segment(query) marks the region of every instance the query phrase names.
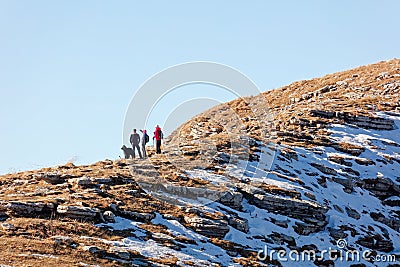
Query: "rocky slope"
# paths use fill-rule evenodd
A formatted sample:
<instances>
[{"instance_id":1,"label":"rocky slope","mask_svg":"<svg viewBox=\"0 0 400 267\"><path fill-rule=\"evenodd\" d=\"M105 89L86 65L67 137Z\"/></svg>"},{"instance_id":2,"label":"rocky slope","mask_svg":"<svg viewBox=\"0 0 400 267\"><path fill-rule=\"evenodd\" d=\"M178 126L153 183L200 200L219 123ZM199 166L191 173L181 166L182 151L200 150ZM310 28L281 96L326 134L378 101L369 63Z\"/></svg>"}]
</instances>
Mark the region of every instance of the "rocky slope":
<instances>
[{"instance_id":1,"label":"rocky slope","mask_svg":"<svg viewBox=\"0 0 400 267\"><path fill-rule=\"evenodd\" d=\"M215 107L197 116L180 127L166 141L165 154L155 155L144 161L126 160L108 160L85 166L64 165L50 168L0 176L0 245L1 251L0 264L11 266L265 266L395 266L400 263L400 60L391 60L292 84L257 96L239 99ZM284 250L287 256L292 252L315 251L320 256L325 249L334 254L356 250L361 252L369 251L371 256L350 262L322 255L319 259L288 261L276 254L266 257L258 252L259 250ZM389 262L378 262L377 256L393 255ZM348 244L337 248L338 240Z\"/></svg>"}]
</instances>

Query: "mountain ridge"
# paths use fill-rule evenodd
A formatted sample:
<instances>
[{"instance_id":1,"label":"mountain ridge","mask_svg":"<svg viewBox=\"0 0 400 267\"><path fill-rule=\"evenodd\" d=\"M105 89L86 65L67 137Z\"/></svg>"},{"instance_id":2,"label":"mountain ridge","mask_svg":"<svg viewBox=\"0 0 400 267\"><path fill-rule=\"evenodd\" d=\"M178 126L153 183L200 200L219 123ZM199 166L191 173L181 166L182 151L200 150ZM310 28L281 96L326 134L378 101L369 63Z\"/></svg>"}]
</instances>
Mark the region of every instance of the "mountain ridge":
<instances>
[{"instance_id":1,"label":"mountain ridge","mask_svg":"<svg viewBox=\"0 0 400 267\"><path fill-rule=\"evenodd\" d=\"M306 266L374 266L371 258L350 262L324 258L300 262L284 261L269 257L260 258L259 251L264 249L302 252L313 249L317 253L337 245L339 240L346 240L345 250L371 251L372 255L394 255L395 260L384 264L394 266L400 259L400 176L397 171L400 166L400 60L394 59L291 84L256 96L241 98L214 107L198 115L182 125L165 140L165 154L157 155L151 150L147 161L139 161L122 159L101 161L90 165L76 166L71 163L54 167L0 176L0 201L2 264L13 266L28 266L41 264L67 266L267 266L287 266L295 264ZM194 202L200 198L209 200L201 205Z\"/></svg>"}]
</instances>

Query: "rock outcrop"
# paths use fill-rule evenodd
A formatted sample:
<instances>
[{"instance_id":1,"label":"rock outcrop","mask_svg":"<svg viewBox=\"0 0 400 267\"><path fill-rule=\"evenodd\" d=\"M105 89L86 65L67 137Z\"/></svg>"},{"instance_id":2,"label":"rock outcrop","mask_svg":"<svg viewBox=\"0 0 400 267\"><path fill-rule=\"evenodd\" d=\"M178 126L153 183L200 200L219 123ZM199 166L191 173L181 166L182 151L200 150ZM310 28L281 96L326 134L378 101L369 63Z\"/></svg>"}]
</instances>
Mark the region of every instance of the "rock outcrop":
<instances>
[{"instance_id":1,"label":"rock outcrop","mask_svg":"<svg viewBox=\"0 0 400 267\"><path fill-rule=\"evenodd\" d=\"M184 221L186 224L197 232L207 236L223 238L229 230L228 222L224 220L220 219L214 220L200 217L196 216L184 216Z\"/></svg>"},{"instance_id":2,"label":"rock outcrop","mask_svg":"<svg viewBox=\"0 0 400 267\"><path fill-rule=\"evenodd\" d=\"M81 206L75 206L59 205L57 208L57 213L63 216L68 217L74 219L87 220L91 221L97 219L95 218L100 216L100 210L96 208L85 207Z\"/></svg>"},{"instance_id":3,"label":"rock outcrop","mask_svg":"<svg viewBox=\"0 0 400 267\"><path fill-rule=\"evenodd\" d=\"M379 117L366 116L362 115L355 115L347 112L333 111L315 110L311 110L310 112L312 116L320 117L324 118L333 119L338 119L355 126L368 129L385 130L392 130L395 128L395 124L393 120Z\"/></svg>"},{"instance_id":4,"label":"rock outcrop","mask_svg":"<svg viewBox=\"0 0 400 267\"><path fill-rule=\"evenodd\" d=\"M362 252L370 249L373 256L387 252L399 258L400 204L400 137L400 60L392 60L293 84L255 96L237 99L214 107L193 118L174 131L164 142L163 154L156 154L150 146L147 160L105 160L90 165L76 166L71 163L54 167L0 176L0 265L19 266L209 266L293 266L297 263L280 260L276 257L261 259L259 252L265 249L278 251L317 252L331 247L338 253L354 249ZM325 258L307 262L316 266L336 266L336 261ZM347 266L371 266L371 262L361 258L359 263ZM339 241L346 243L342 250L338 247Z\"/></svg>"}]
</instances>

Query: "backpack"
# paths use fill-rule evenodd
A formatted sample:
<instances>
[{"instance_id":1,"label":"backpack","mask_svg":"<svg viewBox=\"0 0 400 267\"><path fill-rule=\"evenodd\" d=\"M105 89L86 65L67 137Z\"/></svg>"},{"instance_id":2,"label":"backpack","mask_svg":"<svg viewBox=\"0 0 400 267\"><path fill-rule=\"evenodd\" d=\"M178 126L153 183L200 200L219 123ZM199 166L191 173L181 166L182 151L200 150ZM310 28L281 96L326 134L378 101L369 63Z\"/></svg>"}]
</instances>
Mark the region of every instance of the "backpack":
<instances>
[{"instance_id":1,"label":"backpack","mask_svg":"<svg viewBox=\"0 0 400 267\"><path fill-rule=\"evenodd\" d=\"M162 129L158 129L156 135L159 139L163 139L163 134L161 130Z\"/></svg>"},{"instance_id":2,"label":"backpack","mask_svg":"<svg viewBox=\"0 0 400 267\"><path fill-rule=\"evenodd\" d=\"M149 141L149 136L146 132L145 137L145 143L148 143Z\"/></svg>"}]
</instances>

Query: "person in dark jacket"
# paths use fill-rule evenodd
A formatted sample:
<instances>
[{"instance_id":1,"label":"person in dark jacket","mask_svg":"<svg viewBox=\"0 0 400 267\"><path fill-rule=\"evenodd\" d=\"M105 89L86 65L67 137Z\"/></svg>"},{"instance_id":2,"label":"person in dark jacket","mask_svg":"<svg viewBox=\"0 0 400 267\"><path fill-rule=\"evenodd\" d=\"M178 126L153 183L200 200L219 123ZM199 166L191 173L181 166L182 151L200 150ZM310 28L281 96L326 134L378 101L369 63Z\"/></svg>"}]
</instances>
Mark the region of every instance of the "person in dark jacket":
<instances>
[{"instance_id":1,"label":"person in dark jacket","mask_svg":"<svg viewBox=\"0 0 400 267\"><path fill-rule=\"evenodd\" d=\"M149 140L149 136L147 135L147 131L145 130L139 130L142 132L141 145L143 157L146 158L147 156L146 148L146 144Z\"/></svg>"},{"instance_id":2,"label":"person in dark jacket","mask_svg":"<svg viewBox=\"0 0 400 267\"><path fill-rule=\"evenodd\" d=\"M161 129L159 125L157 125L154 133L153 140L156 139L156 152L157 154L161 154L161 141L163 138L163 134Z\"/></svg>"},{"instance_id":3,"label":"person in dark jacket","mask_svg":"<svg viewBox=\"0 0 400 267\"><path fill-rule=\"evenodd\" d=\"M140 141L140 136L136 131L136 129L133 129L133 132L130 137L130 143L132 144L133 154L133 158L135 158L135 149L137 149L138 153L140 158L143 159L140 149L139 145Z\"/></svg>"}]
</instances>

